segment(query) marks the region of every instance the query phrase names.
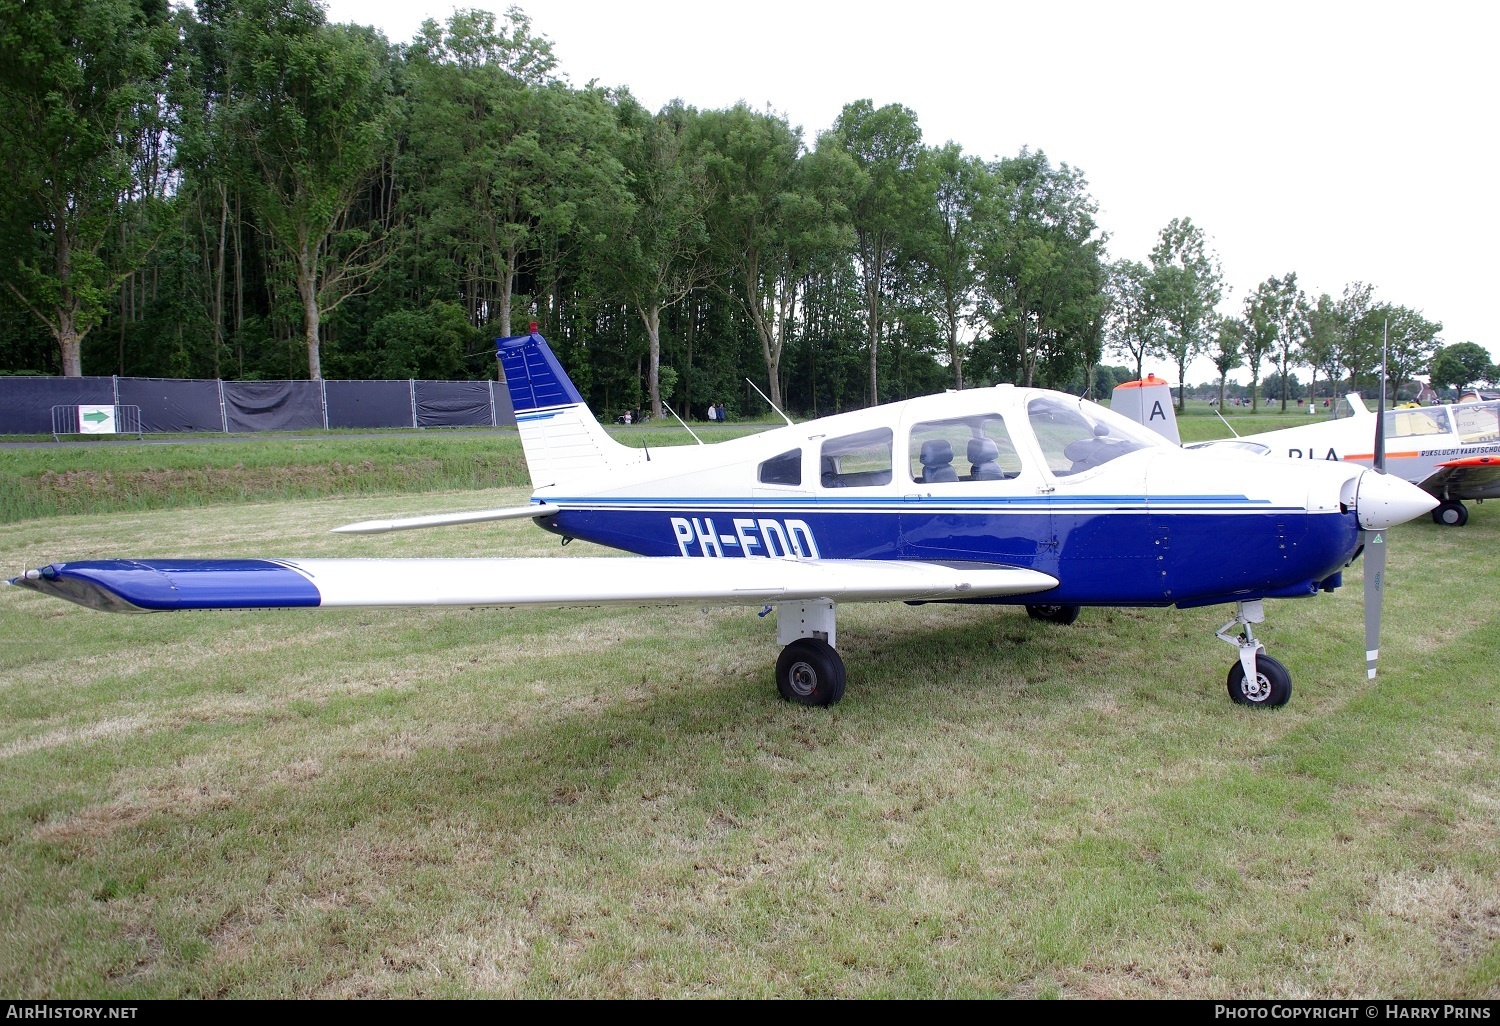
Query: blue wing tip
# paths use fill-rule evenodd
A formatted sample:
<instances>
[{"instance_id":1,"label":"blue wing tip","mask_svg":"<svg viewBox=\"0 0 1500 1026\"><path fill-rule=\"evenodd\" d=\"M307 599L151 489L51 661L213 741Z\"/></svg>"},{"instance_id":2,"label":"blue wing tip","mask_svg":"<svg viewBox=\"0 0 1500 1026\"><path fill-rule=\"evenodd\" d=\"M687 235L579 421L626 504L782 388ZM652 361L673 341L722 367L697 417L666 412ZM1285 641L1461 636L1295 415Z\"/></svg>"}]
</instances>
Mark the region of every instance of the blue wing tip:
<instances>
[{"instance_id":1,"label":"blue wing tip","mask_svg":"<svg viewBox=\"0 0 1500 1026\"><path fill-rule=\"evenodd\" d=\"M320 606L321 594L307 577L286 565L269 560L130 560L118 559L52 564L14 579L10 583L102 611L163 611L187 609L272 608Z\"/></svg>"}]
</instances>

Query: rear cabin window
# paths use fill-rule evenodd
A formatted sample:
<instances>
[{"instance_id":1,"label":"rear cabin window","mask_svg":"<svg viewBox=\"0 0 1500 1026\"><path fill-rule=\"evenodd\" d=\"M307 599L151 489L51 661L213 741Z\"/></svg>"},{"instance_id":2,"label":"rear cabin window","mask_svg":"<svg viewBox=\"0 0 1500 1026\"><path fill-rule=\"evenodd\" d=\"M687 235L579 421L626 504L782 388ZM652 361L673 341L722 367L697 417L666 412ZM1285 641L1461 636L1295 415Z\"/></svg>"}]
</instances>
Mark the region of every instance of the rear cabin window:
<instances>
[{"instance_id":1,"label":"rear cabin window","mask_svg":"<svg viewBox=\"0 0 1500 1026\"><path fill-rule=\"evenodd\" d=\"M940 421L925 422L914 425L909 436L909 467L912 480L917 483L976 482L1004 480L1018 476L1023 467L1003 420L997 414Z\"/></svg>"},{"instance_id":2,"label":"rear cabin window","mask_svg":"<svg viewBox=\"0 0 1500 1026\"><path fill-rule=\"evenodd\" d=\"M799 448L775 456L760 464L758 476L759 483L796 486L801 484L802 474L801 470L802 452Z\"/></svg>"},{"instance_id":3,"label":"rear cabin window","mask_svg":"<svg viewBox=\"0 0 1500 1026\"><path fill-rule=\"evenodd\" d=\"M893 432L888 427L825 440L820 452L821 484L827 488L865 487L889 484L892 479Z\"/></svg>"}]
</instances>

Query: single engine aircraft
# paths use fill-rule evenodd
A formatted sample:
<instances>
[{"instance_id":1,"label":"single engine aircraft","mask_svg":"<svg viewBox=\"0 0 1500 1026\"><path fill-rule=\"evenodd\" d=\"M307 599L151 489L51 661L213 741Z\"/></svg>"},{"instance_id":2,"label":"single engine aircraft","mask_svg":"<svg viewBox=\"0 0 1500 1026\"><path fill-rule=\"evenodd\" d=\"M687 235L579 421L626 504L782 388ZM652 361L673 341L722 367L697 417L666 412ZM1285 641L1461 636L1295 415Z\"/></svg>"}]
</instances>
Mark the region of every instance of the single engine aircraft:
<instances>
[{"instance_id":1,"label":"single engine aircraft","mask_svg":"<svg viewBox=\"0 0 1500 1026\"><path fill-rule=\"evenodd\" d=\"M1341 463L1224 458L1184 450L1101 406L1063 393L1008 384L934 395L826 417L713 444L634 449L616 441L591 413L545 340L534 332L497 342L533 486L532 502L522 507L349 524L338 531L361 533L524 518L568 541L583 538L634 556L525 559L115 559L56 563L23 573L13 584L103 610L439 605L751 605L776 614L778 691L790 702L829 706L844 693L847 670L837 650L836 609L841 602L882 601L1021 604L1033 618L1070 624L1083 606L1197 606L1231 603L1236 612L1217 635L1238 651L1227 680L1236 702L1275 707L1290 698L1291 676L1254 635L1266 598L1310 597L1339 587L1344 566L1366 554L1367 672L1374 677L1387 530L1432 507L1429 495L1395 477Z\"/></svg>"},{"instance_id":2,"label":"single engine aircraft","mask_svg":"<svg viewBox=\"0 0 1500 1026\"><path fill-rule=\"evenodd\" d=\"M1462 527L1470 516L1462 500L1500 499L1500 400L1474 400L1450 405L1404 407L1384 411L1383 422L1390 472L1423 489L1439 501L1431 512L1434 523ZM1373 464L1376 414L1367 408L1358 392L1349 394L1344 401L1349 416L1294 427L1190 445L1194 449L1231 448L1250 453L1303 460ZM1126 400L1150 390L1148 380L1120 386L1111 407L1176 442L1177 430L1168 400L1164 417L1160 401L1151 408L1154 418Z\"/></svg>"}]
</instances>

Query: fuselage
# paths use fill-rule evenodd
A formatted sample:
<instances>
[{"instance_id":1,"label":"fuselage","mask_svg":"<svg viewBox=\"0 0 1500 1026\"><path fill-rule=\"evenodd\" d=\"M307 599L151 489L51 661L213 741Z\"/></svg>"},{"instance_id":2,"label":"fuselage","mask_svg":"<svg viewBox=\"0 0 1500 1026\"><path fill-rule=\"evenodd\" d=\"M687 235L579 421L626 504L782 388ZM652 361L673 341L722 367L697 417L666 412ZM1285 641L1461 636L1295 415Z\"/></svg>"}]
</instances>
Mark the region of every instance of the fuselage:
<instances>
[{"instance_id":1,"label":"fuselage","mask_svg":"<svg viewBox=\"0 0 1500 1026\"><path fill-rule=\"evenodd\" d=\"M1492 475L1442 473L1445 464L1466 460L1500 459L1500 400L1472 403L1395 409L1385 412L1386 465L1389 472L1442 498L1481 499L1500 497L1500 481ZM1345 462L1368 467L1373 462L1375 414L1360 409L1353 417L1250 435L1228 444L1261 447L1268 455L1304 461Z\"/></svg>"},{"instance_id":2,"label":"fuselage","mask_svg":"<svg viewBox=\"0 0 1500 1026\"><path fill-rule=\"evenodd\" d=\"M695 558L823 558L993 562L1039 570L1062 582L1044 600L1079 605L1199 605L1268 597L1306 596L1333 586L1359 544L1359 526L1352 511L1360 468L1325 462L1304 463L1184 451L1109 410L1061 393L1003 385L931 396L848 413L711 445L656 448L631 461L537 487L534 498L560 508L537 521L550 531L643 555Z\"/></svg>"}]
</instances>

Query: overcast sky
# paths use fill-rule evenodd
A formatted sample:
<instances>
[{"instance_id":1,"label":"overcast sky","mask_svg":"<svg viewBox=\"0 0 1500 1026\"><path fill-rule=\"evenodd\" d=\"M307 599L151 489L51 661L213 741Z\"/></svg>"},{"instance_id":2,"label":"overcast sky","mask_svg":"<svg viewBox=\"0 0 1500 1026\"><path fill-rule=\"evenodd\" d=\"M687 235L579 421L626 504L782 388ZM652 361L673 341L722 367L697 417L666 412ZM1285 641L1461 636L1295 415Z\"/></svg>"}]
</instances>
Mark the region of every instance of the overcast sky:
<instances>
[{"instance_id":1,"label":"overcast sky","mask_svg":"<svg viewBox=\"0 0 1500 1026\"><path fill-rule=\"evenodd\" d=\"M1145 260L1159 230L1174 217L1189 217L1208 233L1230 288L1220 311L1235 314L1258 282L1293 271L1313 298L1359 280L1374 285L1377 298L1413 308L1444 325L1443 342L1475 341L1500 356L1494 315L1500 222L1496 175L1500 114L1500 17L1489 3L1410 2L1033 2L764 0L734 5L672 0L523 0L534 31L551 39L563 74L575 84L625 85L650 110L678 97L697 108L723 108L740 100L787 115L810 147L850 100L903 104L915 112L929 146L952 140L985 159L1013 155L1026 145L1083 171L1096 198L1110 256ZM424 18L446 19L455 4L433 0L330 0L329 19L377 25L392 41L409 41ZM1192 384L1216 376L1201 360L1188 374ZM1146 365L1175 380L1174 367Z\"/></svg>"}]
</instances>

